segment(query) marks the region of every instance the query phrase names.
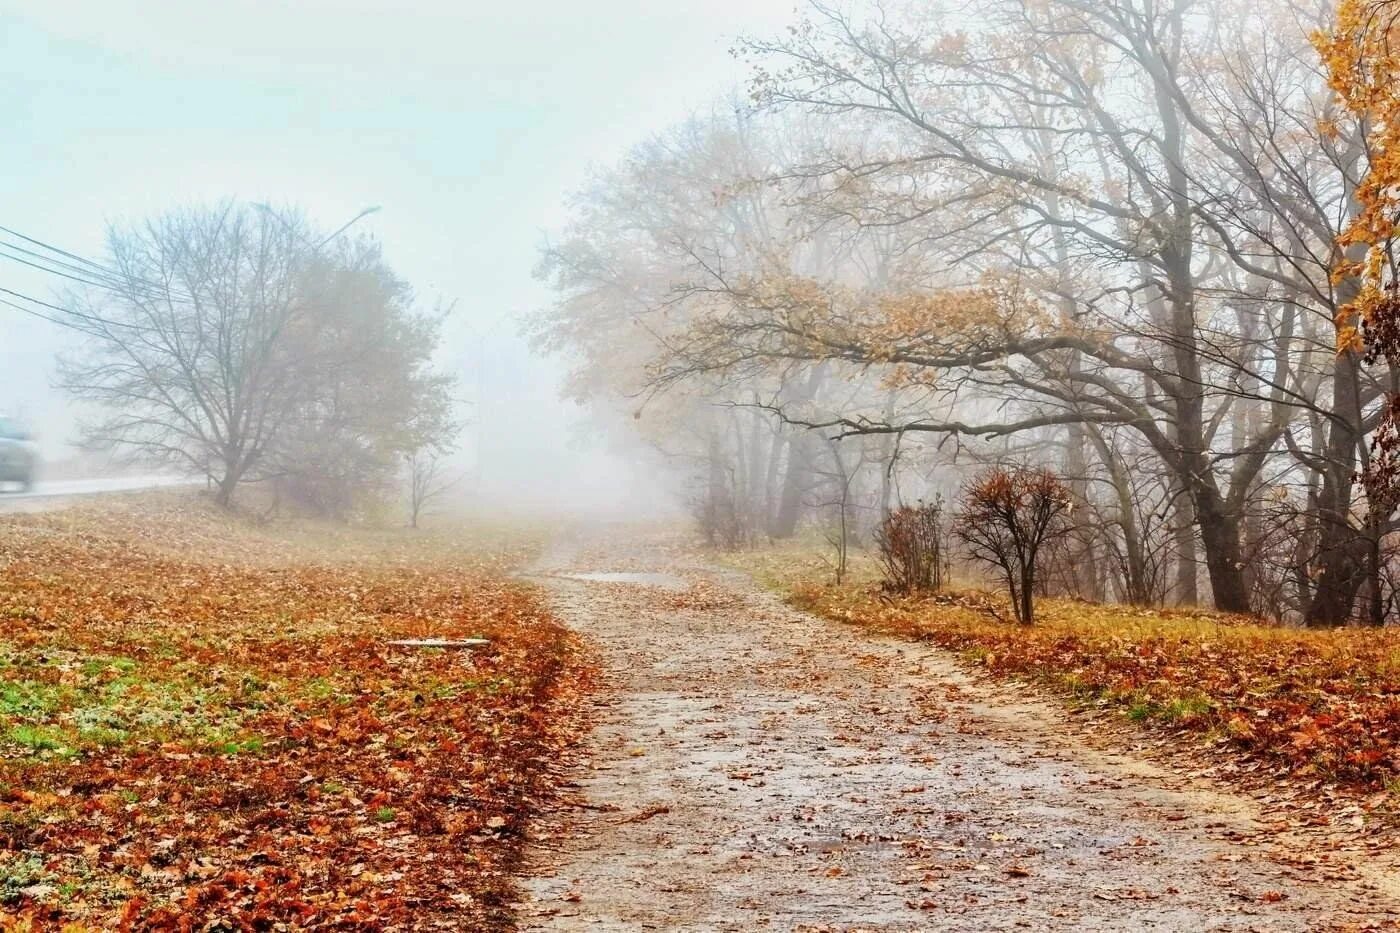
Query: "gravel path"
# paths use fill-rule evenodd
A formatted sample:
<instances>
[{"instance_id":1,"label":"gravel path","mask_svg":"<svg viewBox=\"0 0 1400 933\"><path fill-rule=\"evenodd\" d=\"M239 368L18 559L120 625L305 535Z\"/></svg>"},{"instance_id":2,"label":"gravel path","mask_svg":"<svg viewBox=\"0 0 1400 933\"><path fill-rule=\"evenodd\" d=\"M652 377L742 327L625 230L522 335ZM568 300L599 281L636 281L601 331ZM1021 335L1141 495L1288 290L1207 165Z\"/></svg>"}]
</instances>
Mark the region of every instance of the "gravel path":
<instances>
[{"instance_id":1,"label":"gravel path","mask_svg":"<svg viewBox=\"0 0 1400 933\"><path fill-rule=\"evenodd\" d=\"M538 829L520 922L523 930L1262 930L1395 928L1397 900L1391 876L1347 862L1341 855L1265 833L1259 803L1133 758L1095 750L1078 725L1050 706L968 676L944 654L917 644L876 638L792 611L741 577L698 565L680 549L610 545L600 538L558 546L536 569L566 621L597 644L607 674L593 736L571 769L576 783Z\"/></svg>"}]
</instances>

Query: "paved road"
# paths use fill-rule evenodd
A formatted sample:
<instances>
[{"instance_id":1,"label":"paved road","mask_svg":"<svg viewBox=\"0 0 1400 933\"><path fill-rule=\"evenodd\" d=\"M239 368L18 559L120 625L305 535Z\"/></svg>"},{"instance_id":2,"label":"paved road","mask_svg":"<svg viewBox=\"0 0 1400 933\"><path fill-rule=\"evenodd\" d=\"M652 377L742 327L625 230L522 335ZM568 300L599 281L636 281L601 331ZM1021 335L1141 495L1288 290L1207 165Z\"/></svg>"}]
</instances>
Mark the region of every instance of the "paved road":
<instances>
[{"instance_id":1,"label":"paved road","mask_svg":"<svg viewBox=\"0 0 1400 933\"><path fill-rule=\"evenodd\" d=\"M1393 877L1338 851L1267 831L1268 813L1253 799L1131 756L1096 749L1060 709L964 673L946 654L914 643L874 637L790 610L739 576L704 567L681 551L621 533L557 550L537 568L561 616L598 646L608 684L594 713L598 725L574 769L574 784L556 815L537 824L533 866L520 918L523 931L729 931L1244 930L1393 929L1397 918Z\"/></svg>"},{"instance_id":2,"label":"paved road","mask_svg":"<svg viewBox=\"0 0 1400 933\"><path fill-rule=\"evenodd\" d=\"M146 475L61 481L39 482L27 491L21 492L15 487L0 486L0 511L34 511L60 507L69 500L96 495L122 493L177 486L199 485L203 481L168 475Z\"/></svg>"}]
</instances>

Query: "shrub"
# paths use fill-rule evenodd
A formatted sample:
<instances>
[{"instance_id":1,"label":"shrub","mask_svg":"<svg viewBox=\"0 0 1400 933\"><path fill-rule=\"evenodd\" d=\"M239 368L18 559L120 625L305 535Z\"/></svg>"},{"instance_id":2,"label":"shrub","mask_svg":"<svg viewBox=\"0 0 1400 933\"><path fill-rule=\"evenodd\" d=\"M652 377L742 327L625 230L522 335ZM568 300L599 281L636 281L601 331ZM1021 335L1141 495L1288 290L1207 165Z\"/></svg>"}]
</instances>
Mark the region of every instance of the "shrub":
<instances>
[{"instance_id":1,"label":"shrub","mask_svg":"<svg viewBox=\"0 0 1400 933\"><path fill-rule=\"evenodd\" d=\"M1043 547L1071 531L1066 519L1073 502L1068 488L1052 471L1021 466L1009 468L996 467L983 472L964 487L961 509L954 526L954 534L966 545L970 558L996 567L1002 573L1018 623L1031 624L1034 616L1034 596L1037 562Z\"/></svg>"},{"instance_id":2,"label":"shrub","mask_svg":"<svg viewBox=\"0 0 1400 933\"><path fill-rule=\"evenodd\" d=\"M942 589L946 579L947 555L944 545L943 512L941 501L913 506L902 506L889 512L874 535L883 572L883 582L886 589L902 594Z\"/></svg>"}]
</instances>

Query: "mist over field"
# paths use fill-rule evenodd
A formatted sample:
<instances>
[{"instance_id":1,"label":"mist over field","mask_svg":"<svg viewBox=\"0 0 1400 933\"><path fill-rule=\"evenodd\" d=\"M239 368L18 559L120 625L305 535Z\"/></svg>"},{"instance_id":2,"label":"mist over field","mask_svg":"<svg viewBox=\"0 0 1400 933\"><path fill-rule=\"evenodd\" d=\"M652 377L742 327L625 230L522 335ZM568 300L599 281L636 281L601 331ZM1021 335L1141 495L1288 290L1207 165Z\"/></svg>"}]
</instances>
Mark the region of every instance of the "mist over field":
<instances>
[{"instance_id":1,"label":"mist over field","mask_svg":"<svg viewBox=\"0 0 1400 933\"><path fill-rule=\"evenodd\" d=\"M391 13L377 4L249 2L218 7L155 0L138 12L67 1L0 5L1 72L9 89L0 107L8 133L0 225L86 257L102 256L107 224L139 221L173 207L234 198L302 208L330 229L371 205L383 208L354 228L384 244L388 259L425 305L452 304L434 363L457 376L466 421L457 460L483 498L533 508L544 503L610 509L662 504L670 497L630 469L640 455L599 439L586 413L558 397L564 363L532 354L519 332L522 316L547 304L548 292L530 276L546 232L563 225L565 194L582 184L590 163L616 159L653 127L678 120L732 84L728 47L740 30L779 24L790 10L788 3L687 6L637 3L418 4ZM32 423L47 463L72 457L81 406L56 388L55 357L78 342L60 327L0 304L0 411ZM0 286L54 303L71 283L10 259Z\"/></svg>"}]
</instances>

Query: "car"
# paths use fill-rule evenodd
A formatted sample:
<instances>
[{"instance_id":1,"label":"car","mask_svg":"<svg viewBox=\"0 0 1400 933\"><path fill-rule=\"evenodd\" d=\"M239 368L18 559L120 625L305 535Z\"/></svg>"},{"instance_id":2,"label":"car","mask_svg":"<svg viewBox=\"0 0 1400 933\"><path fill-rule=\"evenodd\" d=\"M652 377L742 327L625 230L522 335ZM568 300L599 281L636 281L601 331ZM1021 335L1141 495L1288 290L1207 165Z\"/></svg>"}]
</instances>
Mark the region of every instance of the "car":
<instances>
[{"instance_id":1,"label":"car","mask_svg":"<svg viewBox=\"0 0 1400 933\"><path fill-rule=\"evenodd\" d=\"M32 435L17 422L12 419L0 417L0 488L7 484L18 484L20 491L26 491L33 485L37 464L37 457L32 441Z\"/></svg>"}]
</instances>

